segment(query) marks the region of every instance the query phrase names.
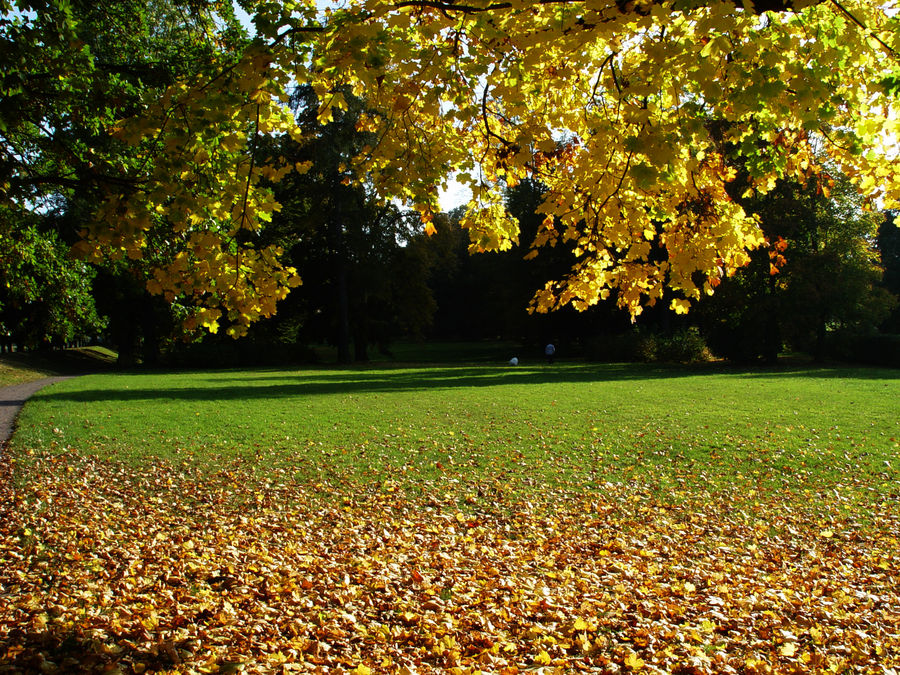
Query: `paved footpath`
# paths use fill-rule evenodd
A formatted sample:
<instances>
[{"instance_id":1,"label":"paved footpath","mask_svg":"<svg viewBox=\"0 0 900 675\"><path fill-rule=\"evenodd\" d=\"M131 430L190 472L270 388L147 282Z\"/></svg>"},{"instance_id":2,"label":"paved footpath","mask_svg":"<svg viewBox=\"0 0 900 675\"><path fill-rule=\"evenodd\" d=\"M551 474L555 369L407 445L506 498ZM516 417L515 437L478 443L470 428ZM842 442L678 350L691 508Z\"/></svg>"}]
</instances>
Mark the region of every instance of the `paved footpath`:
<instances>
[{"instance_id":1,"label":"paved footpath","mask_svg":"<svg viewBox=\"0 0 900 675\"><path fill-rule=\"evenodd\" d=\"M0 446L5 445L13 433L16 418L22 407L29 397L42 388L49 385L69 378L69 376L57 376L5 387L0 387Z\"/></svg>"}]
</instances>

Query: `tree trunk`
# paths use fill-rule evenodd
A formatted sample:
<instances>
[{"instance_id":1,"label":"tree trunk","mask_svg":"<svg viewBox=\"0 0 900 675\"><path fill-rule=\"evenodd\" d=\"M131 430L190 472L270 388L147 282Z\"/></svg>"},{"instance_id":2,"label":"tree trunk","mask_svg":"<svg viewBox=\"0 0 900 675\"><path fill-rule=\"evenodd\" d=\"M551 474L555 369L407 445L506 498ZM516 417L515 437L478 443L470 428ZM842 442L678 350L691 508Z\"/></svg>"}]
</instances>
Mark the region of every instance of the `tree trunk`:
<instances>
[{"instance_id":1,"label":"tree trunk","mask_svg":"<svg viewBox=\"0 0 900 675\"><path fill-rule=\"evenodd\" d=\"M160 358L160 343L159 328L157 323L158 317L155 315L151 300L147 300L142 315L142 329L143 335L142 356L144 365L158 365Z\"/></svg>"},{"instance_id":2,"label":"tree trunk","mask_svg":"<svg viewBox=\"0 0 900 675\"><path fill-rule=\"evenodd\" d=\"M763 359L768 364L775 364L782 347L778 301L778 293L774 275L769 276L768 289L766 301L767 306L763 342Z\"/></svg>"},{"instance_id":3,"label":"tree trunk","mask_svg":"<svg viewBox=\"0 0 900 675\"><path fill-rule=\"evenodd\" d=\"M336 271L337 279L338 331L337 339L338 359L339 363L348 363L352 362L350 347L351 340L349 310L349 294L347 272L347 264L342 250L337 257Z\"/></svg>"},{"instance_id":4,"label":"tree trunk","mask_svg":"<svg viewBox=\"0 0 900 675\"><path fill-rule=\"evenodd\" d=\"M117 364L121 367L133 367L136 363L136 331L132 328L129 330L122 330L119 335L117 341L117 353L118 351Z\"/></svg>"},{"instance_id":5,"label":"tree trunk","mask_svg":"<svg viewBox=\"0 0 900 675\"><path fill-rule=\"evenodd\" d=\"M350 345L351 340L348 278L347 261L347 249L343 221L343 217L340 204L335 204L335 214L328 226L328 237L334 273L335 295L335 307L337 311L337 329L336 342L338 353L337 357L339 363L348 363L352 361Z\"/></svg>"},{"instance_id":6,"label":"tree trunk","mask_svg":"<svg viewBox=\"0 0 900 675\"><path fill-rule=\"evenodd\" d=\"M816 338L814 356L815 362L819 363L824 362L826 354L826 343L827 325L826 318L822 317L819 322L816 331Z\"/></svg>"},{"instance_id":7,"label":"tree trunk","mask_svg":"<svg viewBox=\"0 0 900 675\"><path fill-rule=\"evenodd\" d=\"M361 321L357 321L356 327L354 331L354 361L363 363L368 362L369 359L367 353L368 341L365 328Z\"/></svg>"}]
</instances>

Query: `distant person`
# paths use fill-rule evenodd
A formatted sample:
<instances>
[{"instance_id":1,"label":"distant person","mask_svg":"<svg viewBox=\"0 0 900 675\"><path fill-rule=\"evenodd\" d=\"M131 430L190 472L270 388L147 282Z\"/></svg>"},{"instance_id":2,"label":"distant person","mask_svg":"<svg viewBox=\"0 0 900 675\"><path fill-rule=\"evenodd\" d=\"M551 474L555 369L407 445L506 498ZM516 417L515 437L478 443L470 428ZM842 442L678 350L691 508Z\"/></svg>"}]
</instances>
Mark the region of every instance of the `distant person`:
<instances>
[{"instance_id":1,"label":"distant person","mask_svg":"<svg viewBox=\"0 0 900 675\"><path fill-rule=\"evenodd\" d=\"M548 364L553 364L554 362L556 349L554 343L550 343L546 345L544 352Z\"/></svg>"}]
</instances>

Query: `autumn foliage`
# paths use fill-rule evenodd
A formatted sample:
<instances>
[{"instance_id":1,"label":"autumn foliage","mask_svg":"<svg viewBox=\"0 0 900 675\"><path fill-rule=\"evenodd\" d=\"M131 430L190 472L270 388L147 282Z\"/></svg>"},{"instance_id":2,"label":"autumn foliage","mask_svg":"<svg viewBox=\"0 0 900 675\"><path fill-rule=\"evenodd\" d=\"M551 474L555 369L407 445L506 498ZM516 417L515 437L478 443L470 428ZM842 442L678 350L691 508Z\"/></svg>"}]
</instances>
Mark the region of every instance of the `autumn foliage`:
<instances>
[{"instance_id":1,"label":"autumn foliage","mask_svg":"<svg viewBox=\"0 0 900 675\"><path fill-rule=\"evenodd\" d=\"M658 501L637 483L605 483L593 496L563 487L514 490L501 479L479 479L454 489L455 472L412 493L400 482L297 483L282 470L259 478L247 461L235 461L210 474L190 464L150 460L140 469L75 453L35 450L2 484L0 646L0 672L244 673L301 672L393 673L656 672L699 673L846 672L885 673L900 666L897 605L898 516L891 497L874 501L866 514L849 515L837 491L807 499L787 488L779 493L738 490L673 503Z\"/></svg>"},{"instance_id":2,"label":"autumn foliage","mask_svg":"<svg viewBox=\"0 0 900 675\"><path fill-rule=\"evenodd\" d=\"M452 172L474 192L464 218L473 251L504 250L518 240L519 226L503 207L502 191L528 177L545 183L544 225L530 244L535 251L564 242L573 246L572 272L539 288L531 306L541 312L569 304L583 310L612 295L633 315L660 300L681 314L748 260L748 251L765 243L757 222L742 209L732 191L737 171L745 172L750 193L766 193L782 178L827 185L826 172L841 171L873 204L892 209L898 198L896 86L900 41L894 4L871 0L812 2L488 2L357 0L321 10L313 0L275 2L244 1L256 34L241 37L230 1L204 5L187 48L190 67L153 86L130 83L131 99L98 111L97 93L124 89L86 45L82 22L64 8L3 29L12 37L16 81L62 83L58 91L13 87L19 109L44 111L34 119L1 109L0 129L16 150L8 153L0 180L0 204L10 209L64 190L89 187L103 204L75 250L89 260L145 260L148 290L197 308L191 324L217 330L222 320L238 336L259 316L267 316L300 277L280 261L281 252L258 238L278 210L268 182L307 166L259 159L259 140L282 135L309 142L286 107L293 87L310 86L318 98L317 119L325 125L348 108L348 95L364 98L369 111L357 125L374 140L345 162L345 180L417 209L430 232L438 209L438 190ZM62 144L52 128L78 120L77 143ZM113 75L129 72L136 53L115 55ZM4 10L27 9L27 3L4 1Z\"/></svg>"}]
</instances>

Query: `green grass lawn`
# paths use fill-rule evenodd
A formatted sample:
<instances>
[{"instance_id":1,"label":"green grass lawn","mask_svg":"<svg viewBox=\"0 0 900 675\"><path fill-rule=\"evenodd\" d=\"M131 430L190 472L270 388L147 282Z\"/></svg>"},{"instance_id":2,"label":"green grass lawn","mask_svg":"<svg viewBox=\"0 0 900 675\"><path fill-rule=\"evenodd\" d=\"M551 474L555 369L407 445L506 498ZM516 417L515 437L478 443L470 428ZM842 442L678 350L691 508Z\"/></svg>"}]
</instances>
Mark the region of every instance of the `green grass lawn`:
<instances>
[{"instance_id":1,"label":"green grass lawn","mask_svg":"<svg viewBox=\"0 0 900 675\"><path fill-rule=\"evenodd\" d=\"M456 475L474 482L503 475L514 488L535 484L593 489L602 482L635 479L664 498L733 486L829 489L863 483L866 489L889 489L898 478L896 462L900 432L900 373L895 371L826 369L746 371L717 368L678 369L643 366L561 364L550 367L459 366L360 370L270 370L94 376L62 383L36 396L20 418L16 447L66 447L138 465L149 457L189 461L213 471L234 460L246 460L253 471L284 470L302 479L399 480L409 485Z\"/></svg>"},{"instance_id":2,"label":"green grass lawn","mask_svg":"<svg viewBox=\"0 0 900 675\"><path fill-rule=\"evenodd\" d=\"M0 355L0 386L8 386L64 374L77 374L111 369L115 361L116 355L108 349L96 346L83 348L52 351L21 352L9 353Z\"/></svg>"},{"instance_id":3,"label":"green grass lawn","mask_svg":"<svg viewBox=\"0 0 900 675\"><path fill-rule=\"evenodd\" d=\"M0 386L8 386L40 379L57 374L53 369L27 364L15 358L15 355L5 355L0 358Z\"/></svg>"},{"instance_id":4,"label":"green grass lawn","mask_svg":"<svg viewBox=\"0 0 900 675\"><path fill-rule=\"evenodd\" d=\"M353 672L357 673L682 672L888 672L900 668L898 619L900 371L795 367L755 370L557 363L532 367L482 365L95 375L66 381L36 394L21 415L0 486L0 579L7 608L0 607L0 672Z\"/></svg>"}]
</instances>

